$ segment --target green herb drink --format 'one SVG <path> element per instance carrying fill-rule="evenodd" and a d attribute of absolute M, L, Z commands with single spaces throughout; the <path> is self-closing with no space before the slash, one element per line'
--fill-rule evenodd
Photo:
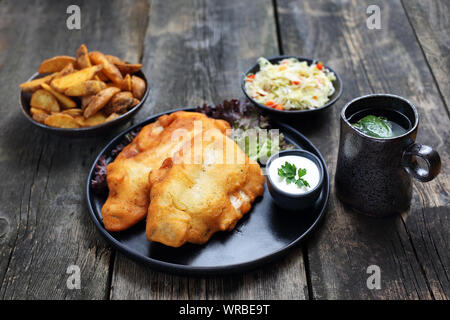
<path fill-rule="evenodd" d="M 389 138 L 401 135 L 407 130 L 395 122 L 390 121 L 386 118 L 381 116 L 379 117 L 372 115 L 367 115 L 352 125 L 360 131 L 370 136 L 378 138 Z"/>
<path fill-rule="evenodd" d="M 371 216 L 380 217 L 406 212 L 410 205 L 412 194 L 412 185 L 411 176 L 420 181 L 425 182 L 432 180 L 439 173 L 441 165 L 439 154 L 430 147 L 416 142 L 419 120 L 419 116 L 416 107 L 404 98 L 389 94 L 374 94 L 356 98 L 345 105 L 341 112 L 340 118 L 341 122 L 340 131 L 339 148 L 335 178 L 336 193 L 340 200 L 357 211 Z"/>
<path fill-rule="evenodd" d="M 353 115 L 350 120 L 352 126 L 361 132 L 371 137 L 378 138 L 391 138 L 400 136 L 407 132 L 411 125 L 408 119 L 401 114 L 392 110 L 386 109 L 372 109 L 368 110 L 364 110 Z"/>

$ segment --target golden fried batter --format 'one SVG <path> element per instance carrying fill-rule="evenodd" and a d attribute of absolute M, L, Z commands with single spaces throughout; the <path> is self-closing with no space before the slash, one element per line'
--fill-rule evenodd
<path fill-rule="evenodd" d="M 146 217 L 149 203 L 149 188 L 148 175 L 151 170 L 159 168 L 164 160 L 176 153 L 186 141 L 190 141 L 197 131 L 206 130 L 214 128 L 224 133 L 230 126 L 226 121 L 212 119 L 200 113 L 179 111 L 168 115 L 163 115 L 155 122 L 144 127 L 132 142 L 124 148 L 112 163 L 107 166 L 107 182 L 109 190 L 109 196 L 101 210 L 105 228 L 110 231 L 119 231 L 129 228 Z"/>
<path fill-rule="evenodd" d="M 180 152 L 165 160 L 162 166 L 157 170 L 153 170 L 149 175 L 149 181 L 151 188 L 146 230 L 147 239 L 155 241 L 177 248 L 187 242 L 202 244 L 208 241 L 215 232 L 233 229 L 240 218 L 249 211 L 253 202 L 257 196 L 262 195 L 264 187 L 264 177 L 258 164 L 248 158 L 235 142 L 218 131 L 210 131 L 201 133 L 202 139 L 200 161 L 195 162 L 194 152 L 186 153 L 185 150 L 193 150 L 184 146 Z M 191 141 L 187 142 L 188 146 L 194 148 L 195 140 L 199 136 L 195 136 Z"/>

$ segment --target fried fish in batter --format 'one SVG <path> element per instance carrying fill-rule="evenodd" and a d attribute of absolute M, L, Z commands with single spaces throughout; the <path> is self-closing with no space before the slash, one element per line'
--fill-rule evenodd
<path fill-rule="evenodd" d="M 109 195 L 101 211 L 105 228 L 109 231 L 119 231 L 127 229 L 143 219 L 147 214 L 149 203 L 149 190 L 148 174 L 153 169 L 158 169 L 164 160 L 177 152 L 186 141 L 190 141 L 196 132 L 215 128 L 223 133 L 231 127 L 226 121 L 212 119 L 200 113 L 179 111 L 168 115 L 163 115 L 155 122 L 145 126 L 130 144 L 123 149 L 113 162 L 107 166 L 107 182 L 109 190 Z"/>
<path fill-rule="evenodd" d="M 187 242 L 202 244 L 208 241 L 216 231 L 232 230 L 245 213 L 249 211 L 255 198 L 263 194 L 264 186 L 264 177 L 258 163 L 248 158 L 235 142 L 216 130 L 211 130 L 202 134 L 200 161 L 195 162 L 195 152 L 185 153 L 185 147 L 171 158 L 166 159 L 161 167 L 157 170 L 153 170 L 149 175 L 149 182 L 151 186 L 150 201 L 147 218 L 146 235 L 149 240 L 159 242 L 172 247 L 178 247 Z M 196 136 L 187 144 L 194 150 Z"/>

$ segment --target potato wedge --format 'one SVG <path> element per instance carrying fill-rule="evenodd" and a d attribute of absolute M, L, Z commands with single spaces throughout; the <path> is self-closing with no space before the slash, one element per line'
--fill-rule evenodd
<path fill-rule="evenodd" d="M 141 100 L 145 93 L 146 87 L 145 81 L 141 78 L 133 75 L 131 78 L 132 82 L 132 92 L 134 97 L 140 100 Z"/>
<path fill-rule="evenodd" d="M 86 81 L 78 83 L 68 88 L 64 91 L 65 94 L 69 96 L 80 96 L 93 95 L 106 88 L 106 84 L 104 82 L 96 80 L 86 80 Z"/>
<path fill-rule="evenodd" d="M 92 66 L 92 64 L 90 60 L 87 48 L 85 44 L 81 44 L 77 51 L 77 63 L 79 67 L 79 68 L 84 69 L 82 68 L 87 68 Z"/>
<path fill-rule="evenodd" d="M 33 119 L 41 123 L 44 123 L 46 118 L 50 115 L 46 112 L 40 109 L 35 108 L 31 107 L 30 109 L 30 113 L 31 113 Z"/>
<path fill-rule="evenodd" d="M 121 84 L 123 79 L 122 75 L 118 68 L 112 63 L 108 60 L 104 54 L 98 51 L 94 51 L 89 53 L 89 56 L 92 62 L 97 65 L 101 65 L 104 67 L 103 68 L 102 72 L 110 79 L 115 83 L 117 84 Z"/>
<path fill-rule="evenodd" d="M 56 73 L 54 79 L 60 78 L 69 74 L 73 73 L 75 70 L 74 65 L 71 63 L 69 63 L 60 71 Z"/>
<path fill-rule="evenodd" d="M 111 63 L 115 64 L 119 64 L 126 63 L 125 61 L 121 59 L 116 56 L 110 55 L 105 55 L 105 56 Z"/>
<path fill-rule="evenodd" d="M 122 90 L 122 85 L 121 85 L 111 82 L 107 83 L 106 82 L 106 87 L 114 87 L 119 89 Z"/>
<path fill-rule="evenodd" d="M 52 58 L 44 60 L 41 64 L 38 70 L 39 73 L 52 73 L 61 71 L 68 63 L 76 64 L 76 60 L 74 57 L 62 55 L 60 56 L 56 56 Z"/>
<path fill-rule="evenodd" d="M 126 74 L 123 80 L 122 85 L 122 90 L 127 91 L 132 91 L 132 85 L 131 78 L 130 74 Z"/>
<path fill-rule="evenodd" d="M 122 113 L 128 109 L 132 104 L 134 99 L 132 93 L 128 91 L 123 91 L 114 95 L 111 99 L 108 104 L 104 109 L 105 114 L 109 115 L 113 113 Z"/>
<path fill-rule="evenodd" d="M 82 44 L 77 51 L 77 63 L 80 69 L 81 69 L 93 66 L 90 60 L 87 48 L 85 45 L 86 44 Z M 95 74 L 94 79 L 97 80 L 101 80 L 99 76 Z M 101 81 L 109 80 L 105 75 L 105 79 L 104 79 Z"/>
<path fill-rule="evenodd" d="M 101 71 L 97 73 L 96 76 L 99 79 L 96 79 L 104 82 L 107 82 L 111 80 Z"/>
<path fill-rule="evenodd" d="M 67 114 L 75 118 L 77 116 L 82 116 L 83 112 L 81 109 L 77 108 L 73 108 L 71 109 L 67 109 L 62 111 L 63 114 Z"/>
<path fill-rule="evenodd" d="M 34 108 L 41 109 L 49 113 L 52 112 L 59 112 L 60 110 L 59 104 L 56 98 L 49 92 L 43 89 L 40 89 L 33 93 L 33 94 L 31 98 L 30 105 L 30 106 Z"/>
<path fill-rule="evenodd" d="M 124 77 L 127 74 L 131 74 L 136 72 L 140 70 L 142 68 L 142 64 L 130 64 L 123 60 L 115 56 L 111 55 L 105 55 L 106 58 L 113 64 L 117 67 Z"/>
<path fill-rule="evenodd" d="M 134 107 L 140 103 L 140 100 L 135 98 L 133 98 L 133 102 L 130 107 L 132 107 L 130 108 Z"/>
<path fill-rule="evenodd" d="M 81 109 L 84 111 L 87 106 L 93 98 L 96 95 L 89 95 L 85 96 L 82 96 L 81 99 Z"/>
<path fill-rule="evenodd" d="M 102 90 L 95 95 L 84 110 L 84 118 L 88 118 L 96 113 L 106 105 L 109 101 L 116 93 L 120 92 L 120 89 L 115 87 L 110 87 Z"/>
<path fill-rule="evenodd" d="M 81 126 L 75 121 L 73 117 L 67 114 L 59 113 L 55 113 L 57 114 L 53 114 L 46 118 L 44 123 L 49 126 L 60 128 L 77 128 Z"/>
<path fill-rule="evenodd" d="M 138 71 L 142 68 L 142 64 L 137 64 L 119 63 L 115 64 L 115 65 L 123 75 L 130 74 L 132 74 Z"/>
<path fill-rule="evenodd" d="M 56 91 L 47 84 L 43 83 L 42 86 L 43 89 L 48 91 L 49 92 L 54 95 L 59 102 L 61 107 L 64 109 L 76 108 L 77 106 L 76 102 L 71 99 L 63 94 L 60 93 Z"/>
<path fill-rule="evenodd" d="M 51 86 L 58 91 L 63 92 L 70 87 L 78 84 L 85 81 L 92 79 L 96 73 L 102 69 L 102 65 L 98 65 L 90 67 L 72 73 L 57 79 L 51 80 Z"/>
<path fill-rule="evenodd" d="M 111 121 L 119 117 L 120 115 L 116 113 L 113 113 L 109 115 L 105 120 L 105 122 Z"/>
<path fill-rule="evenodd" d="M 48 114 L 47 112 L 41 109 L 36 108 L 32 107 L 30 107 L 30 112 L 31 114 L 38 113 L 44 113 Z"/>
<path fill-rule="evenodd" d="M 84 116 L 80 115 L 76 115 L 78 116 L 73 116 L 74 119 L 80 127 L 84 127 L 85 120 Z"/>
<path fill-rule="evenodd" d="M 89 127 L 98 125 L 105 122 L 106 120 L 106 116 L 100 112 L 99 112 L 88 118 L 87 119 L 82 116 L 75 116 L 74 118 L 81 127 Z"/>
<path fill-rule="evenodd" d="M 99 112 L 85 119 L 83 123 L 83 126 L 87 127 L 94 126 L 104 123 L 106 119 L 106 116 L 101 112 Z"/>
<path fill-rule="evenodd" d="M 41 85 L 44 83 L 48 84 L 53 78 L 56 74 L 55 72 L 54 74 L 48 75 L 44 77 L 25 82 L 19 85 L 19 88 L 25 92 L 33 92 L 41 88 Z"/>

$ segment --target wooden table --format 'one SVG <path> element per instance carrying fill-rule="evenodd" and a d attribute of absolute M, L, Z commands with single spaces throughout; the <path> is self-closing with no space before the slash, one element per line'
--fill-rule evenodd
<path fill-rule="evenodd" d="M 0 299 L 370 299 L 448 299 L 450 295 L 449 215 L 450 169 L 449 127 L 450 4 L 447 0 L 357 1 L 222 0 L 152 1 L 0 1 L 0 91 L 2 99 L 0 110 L 0 192 Z M 322 116 L 305 122 L 298 121 L 295 126 L 315 143 L 325 157 L 332 179 L 331 197 L 324 222 L 314 235 L 279 261 L 245 274 L 208 278 L 182 277 L 154 271 L 129 259 L 111 248 L 96 229 L 88 214 L 84 189 L 89 167 L 99 151 L 116 133 L 89 139 L 67 139 L 48 134 L 31 125 L 20 112 L 18 85 L 36 71 L 41 60 L 59 54 L 73 54 L 82 42 L 89 48 L 117 55 L 131 61 L 142 61 L 150 86 L 150 95 L 144 108 L 132 122 L 136 123 L 160 111 L 243 97 L 239 84 L 240 74 L 260 56 L 287 54 L 319 58 L 335 68 L 343 77 L 344 91 L 340 100 Z M 412 207 L 401 216 L 378 220 L 358 215 L 344 207 L 336 198 L 333 183 L 339 136 L 339 113 L 344 104 L 355 97 L 374 92 L 388 92 L 404 96 L 418 106 L 421 119 L 418 141 L 435 147 L 440 153 L 443 164 L 441 173 L 434 181 L 427 183 L 414 182 Z M 81 9 L 81 30 L 67 30 L 67 6 L 77 3 Z M 366 9 L 372 3 L 381 8 L 381 29 L 368 29 Z M 69 265 L 79 265 L 81 273 L 81 289 L 69 290 L 66 285 Z M 368 265 L 379 265 L 381 272 L 381 289 L 367 289 Z"/>

